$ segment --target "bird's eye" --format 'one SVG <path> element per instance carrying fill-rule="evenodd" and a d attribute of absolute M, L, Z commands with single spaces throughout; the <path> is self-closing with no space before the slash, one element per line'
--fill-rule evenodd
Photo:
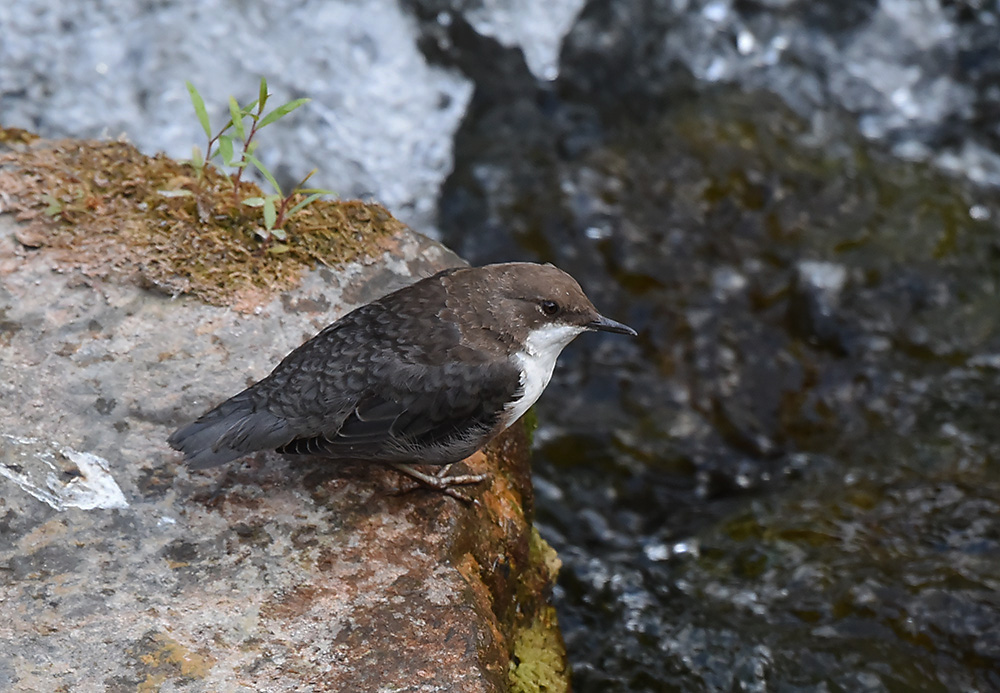
<path fill-rule="evenodd" d="M 553 316 L 557 314 L 560 310 L 560 306 L 555 301 L 547 300 L 543 300 L 540 302 L 540 306 L 543 313 L 548 316 Z"/>

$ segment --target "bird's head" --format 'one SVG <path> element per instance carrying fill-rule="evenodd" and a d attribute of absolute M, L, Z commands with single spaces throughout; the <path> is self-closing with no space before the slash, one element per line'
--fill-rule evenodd
<path fill-rule="evenodd" d="M 586 331 L 603 331 L 631 335 L 637 334 L 632 328 L 601 315 L 576 281 L 568 274 L 550 264 L 522 263 L 503 263 L 476 268 L 475 287 L 469 287 L 472 292 L 480 295 L 476 303 L 484 313 L 484 323 L 495 325 L 509 334 L 517 343 L 524 344 L 529 352 L 554 350 L 558 352 L 577 336 Z"/>

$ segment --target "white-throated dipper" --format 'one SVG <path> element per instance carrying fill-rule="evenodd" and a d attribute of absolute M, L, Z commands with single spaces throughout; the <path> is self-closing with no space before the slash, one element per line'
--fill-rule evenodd
<path fill-rule="evenodd" d="M 268 376 L 171 434 L 167 443 L 184 454 L 192 468 L 208 468 L 260 450 L 389 464 L 426 484 L 461 498 L 451 486 L 482 481 L 483 475 L 448 476 L 424 474 L 412 465 L 450 465 L 472 454 L 525 413 L 547 387 L 557 358 L 565 346 L 583 331 L 597 330 L 636 335 L 630 327 L 601 316 L 573 278 L 552 265 L 508 263 L 445 270 L 355 309 L 288 354 Z"/>

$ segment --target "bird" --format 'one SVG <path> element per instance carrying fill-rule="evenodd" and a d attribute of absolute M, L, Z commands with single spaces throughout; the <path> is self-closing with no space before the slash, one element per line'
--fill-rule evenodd
<path fill-rule="evenodd" d="M 288 354 L 267 376 L 174 432 L 167 441 L 195 470 L 213 467 L 258 451 L 274 450 L 280 453 L 386 464 L 434 489 L 468 501 L 453 487 L 484 481 L 486 474 L 448 475 L 450 466 L 475 452 L 518 419 L 538 400 L 551 378 L 559 354 L 576 336 L 592 330 L 636 336 L 635 330 L 600 314 L 574 278 L 551 264 L 512 262 L 446 269 L 350 311 Z M 438 474 L 428 474 L 416 466 L 438 465 Z"/>

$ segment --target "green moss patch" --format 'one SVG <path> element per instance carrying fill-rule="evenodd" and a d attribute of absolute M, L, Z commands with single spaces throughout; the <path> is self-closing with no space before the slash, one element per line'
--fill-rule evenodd
<path fill-rule="evenodd" d="M 317 201 L 301 210 L 286 223 L 287 242 L 263 241 L 257 232 L 263 225 L 260 209 L 243 205 L 240 200 L 262 194 L 255 184 L 243 182 L 236 192 L 229 177 L 209 166 L 201 178 L 190 165 L 159 154 L 149 158 L 129 143 L 110 141 L 40 141 L 0 155 L 0 188 L 12 198 L 6 205 L 24 224 L 15 236 L 23 247 L 50 253 L 56 268 L 81 270 L 90 277 L 127 277 L 172 295 L 191 294 L 213 304 L 248 309 L 276 291 L 293 287 L 305 269 L 373 256 L 391 246 L 391 239 L 406 227 L 380 205 L 351 201 Z"/>

